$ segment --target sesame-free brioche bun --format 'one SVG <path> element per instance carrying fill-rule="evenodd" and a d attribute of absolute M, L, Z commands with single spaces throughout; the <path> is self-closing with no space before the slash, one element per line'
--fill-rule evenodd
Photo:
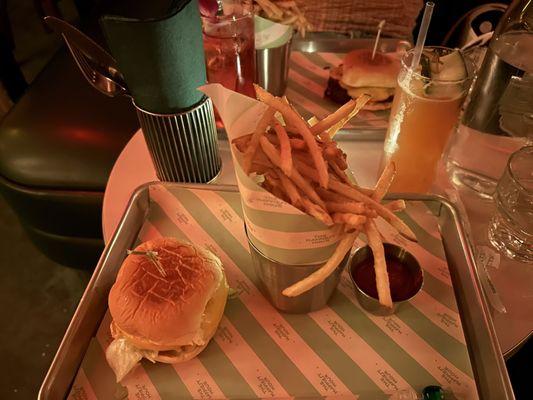
<path fill-rule="evenodd" d="M 341 85 L 355 88 L 360 87 L 395 88 L 397 77 L 401 67 L 399 58 L 386 53 L 376 52 L 374 59 L 372 59 L 372 50 L 368 49 L 357 49 L 346 54 L 343 63 L 343 71 L 341 81 Z"/>
<path fill-rule="evenodd" d="M 400 70 L 401 66 L 399 57 L 397 53 L 386 53 L 376 52 L 374 59 L 372 59 L 372 50 L 368 49 L 356 49 L 346 54 L 342 64 L 330 69 L 330 74 L 325 94 L 325 96 L 338 103 L 343 104 L 352 98 L 356 98 L 363 94 L 367 94 L 371 96 L 370 101 L 362 108 L 366 110 L 378 110 L 390 108 L 392 98 L 394 94 L 398 74 Z"/>
<path fill-rule="evenodd" d="M 148 352 L 152 360 L 171 363 L 185 361 L 194 357 L 203 350 L 213 336 L 222 317 L 228 293 L 228 287 L 222 265 L 219 259 L 209 251 L 169 237 L 156 239 L 143 243 L 134 249 L 134 253 L 127 256 L 122 265 L 115 282 L 109 294 L 109 309 L 112 317 L 111 332 L 114 339 L 124 339 L 135 349 Z M 111 365 L 116 364 L 121 355 L 111 346 L 110 354 L 106 354 Z"/>

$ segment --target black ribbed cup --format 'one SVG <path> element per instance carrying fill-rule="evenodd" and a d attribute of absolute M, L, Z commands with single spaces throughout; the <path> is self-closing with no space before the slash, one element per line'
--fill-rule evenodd
<path fill-rule="evenodd" d="M 141 109 L 134 103 L 143 133 L 158 177 L 162 181 L 181 182 L 206 183 L 214 179 L 218 174 L 221 168 L 221 160 L 218 148 L 217 133 L 212 102 L 206 96 L 198 105 L 189 110 L 174 114 L 158 114 Z"/>

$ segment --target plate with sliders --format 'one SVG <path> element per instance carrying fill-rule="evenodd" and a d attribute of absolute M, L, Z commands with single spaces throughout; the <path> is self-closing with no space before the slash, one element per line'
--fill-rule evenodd
<path fill-rule="evenodd" d="M 401 57 L 406 49 L 412 47 L 409 42 L 396 39 L 381 38 L 376 54 L 372 57 L 374 39 L 338 39 L 327 38 L 318 34 L 303 39 L 297 38 L 292 45 L 287 91 L 286 95 L 293 100 L 294 105 L 306 119 L 313 115 L 320 117 L 331 112 L 351 98 L 356 98 L 362 93 L 372 94 L 374 100 L 340 132 L 339 139 L 374 140 L 383 138 L 387 129 L 391 103 L 396 85 L 396 77 L 399 70 Z"/>

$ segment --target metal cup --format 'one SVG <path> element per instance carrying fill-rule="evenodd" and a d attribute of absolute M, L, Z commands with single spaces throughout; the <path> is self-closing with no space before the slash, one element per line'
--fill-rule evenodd
<path fill-rule="evenodd" d="M 173 114 L 160 114 L 149 112 L 140 108 L 134 103 L 140 123 L 158 178 L 162 181 L 200 183 L 209 183 L 218 175 L 221 169 L 221 158 L 219 153 L 216 127 L 214 117 L 213 105 L 209 97 L 204 97 L 201 102 L 188 110 Z"/>
<path fill-rule="evenodd" d="M 418 262 L 414 256 L 401 247 L 388 243 L 384 243 L 385 259 L 396 259 L 405 266 L 408 267 L 411 273 L 420 275 L 419 284 L 409 297 L 400 301 L 393 301 L 393 307 L 389 308 L 379 303 L 379 300 L 365 293 L 358 285 L 354 277 L 357 269 L 370 260 L 373 262 L 373 255 L 369 246 L 359 248 L 353 255 L 350 265 L 350 277 L 352 281 L 357 300 L 364 309 L 372 314 L 382 316 L 391 315 L 397 312 L 401 305 L 407 302 L 415 296 L 422 289 L 423 283 L 423 272 Z"/>
<path fill-rule="evenodd" d="M 303 279 L 323 266 L 324 262 L 314 264 L 294 265 L 283 264 L 269 258 L 256 248 L 247 235 L 251 254 L 252 262 L 255 272 L 259 280 L 261 292 L 265 295 L 274 307 L 281 311 L 288 313 L 305 313 L 317 310 L 325 306 L 329 300 L 338 284 L 341 275 L 349 259 L 349 251 L 334 272 L 320 284 L 296 297 L 288 297 L 283 295 L 282 291 L 289 286 Z"/>
<path fill-rule="evenodd" d="M 289 64 L 290 59 L 291 39 L 287 42 L 280 46 L 272 48 L 256 49 L 256 82 L 262 87 L 274 95 L 279 96 L 283 95 L 287 87 Z"/>

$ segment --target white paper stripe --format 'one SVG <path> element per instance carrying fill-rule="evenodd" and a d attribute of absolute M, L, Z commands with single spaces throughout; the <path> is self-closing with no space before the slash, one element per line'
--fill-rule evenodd
<path fill-rule="evenodd" d="M 312 93 L 313 93 L 320 98 L 324 97 L 324 92 L 326 88 L 310 78 L 301 74 L 293 69 L 289 69 L 289 79 L 296 82 Z M 310 99 L 306 99 L 308 103 L 314 103 Z"/>
<path fill-rule="evenodd" d="M 226 227 L 237 240 L 245 245 L 245 248 L 248 252 L 248 244 L 245 232 L 243 228 L 244 224 L 241 216 L 234 211 L 232 207 L 227 204 L 226 200 L 217 193 L 209 190 L 201 190 L 191 189 L 190 191 L 195 194 L 216 217 L 218 221 Z"/>
<path fill-rule="evenodd" d="M 293 52 L 291 55 L 291 61 L 293 62 L 302 68 L 310 71 L 322 78 L 326 81 L 329 77 L 329 70 L 325 69 L 309 60 L 303 53 L 299 52 Z"/>
<path fill-rule="evenodd" d="M 241 375 L 259 398 L 265 398 L 272 397 L 277 398 L 290 396 L 283 387 L 253 350 L 246 342 L 237 330 L 225 316 L 221 322 L 215 339 L 217 343 Z"/>
<path fill-rule="evenodd" d="M 194 220 L 185 207 L 171 194 L 163 188 L 158 188 L 150 192 L 151 198 L 157 202 L 174 224 L 178 226 L 189 239 L 194 241 L 196 245 L 204 246 L 208 248 L 219 256 L 226 268 L 226 274 L 231 286 L 235 288 L 241 289 L 239 298 L 271 338 L 285 353 L 321 395 L 333 395 L 341 393 L 351 393 L 342 382 L 313 350 L 267 301 L 249 279 L 240 270 L 231 259 L 219 246 L 208 233 L 195 223 L 188 223 Z M 330 379 L 331 385 L 321 385 L 325 375 Z M 179 219 L 175 216 L 177 212 L 187 217 Z M 278 334 L 283 331 L 283 335 Z"/>
<path fill-rule="evenodd" d="M 451 310 L 428 294 L 428 293 L 422 290 L 412 299 L 409 302 L 437 326 L 460 342 L 466 344 L 462 328 L 459 314 L 455 311 Z"/>
<path fill-rule="evenodd" d="M 409 202 L 406 211 L 411 218 L 425 231 L 436 239 L 440 241 L 441 237 L 440 233 L 436 219 L 426 205 L 422 202 Z"/>
<path fill-rule="evenodd" d="M 305 215 L 303 212 L 294 207 L 281 207 L 277 204 L 270 201 L 270 193 L 263 191 L 256 191 L 248 189 L 245 184 L 239 184 L 239 188 L 242 198 L 245 202 L 246 206 L 252 209 L 261 211 L 272 212 L 278 214 L 301 215 Z"/>
<path fill-rule="evenodd" d="M 338 288 L 352 303 L 368 316 L 369 319 L 397 344 L 402 348 L 437 380 L 442 385 L 452 388 L 454 393 L 465 396 L 469 399 L 477 399 L 478 397 L 474 380 L 461 371 L 439 353 L 432 348 L 429 344 L 399 318 L 393 315 L 385 317 L 376 316 L 365 312 L 354 297 L 355 295 L 348 284 L 340 284 Z M 349 279 L 346 272 L 342 279 Z"/>
<path fill-rule="evenodd" d="M 344 57 L 337 53 L 325 52 L 318 52 L 317 54 L 324 59 L 324 61 L 335 67 L 344 62 L 343 57 L 344 59 Z"/>
<path fill-rule="evenodd" d="M 194 358 L 184 363 L 171 364 L 172 366 L 193 398 L 206 399 L 222 399 L 226 397 L 215 381 L 198 358 Z"/>
<path fill-rule="evenodd" d="M 327 230 L 312 232 L 283 232 L 260 227 L 247 220 L 246 224 L 249 231 L 253 236 L 268 246 L 275 247 L 280 249 L 297 250 L 305 250 L 323 248 L 333 244 L 338 241 L 339 238 L 338 231 Z"/>
<path fill-rule="evenodd" d="M 136 366 L 120 383 L 125 386 L 128 392 L 128 399 L 134 400 L 141 399 L 147 399 L 162 400 L 158 392 L 142 366 Z"/>
<path fill-rule="evenodd" d="M 411 388 L 409 384 L 370 346 L 331 309 L 327 307 L 317 312 L 308 314 L 322 329 L 364 372 L 383 392 L 389 394 L 397 390 Z"/>
<path fill-rule="evenodd" d="M 68 400 L 76 400 L 80 399 L 89 400 L 97 400 L 97 397 L 88 379 L 84 372 L 83 368 L 79 368 L 77 375 L 69 393 Z"/>

